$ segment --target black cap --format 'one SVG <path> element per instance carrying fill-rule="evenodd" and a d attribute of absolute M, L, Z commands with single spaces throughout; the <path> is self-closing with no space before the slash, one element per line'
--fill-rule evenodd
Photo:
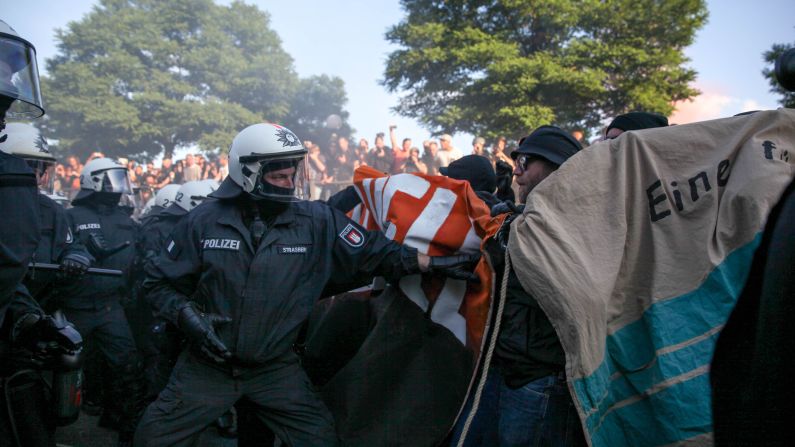
<path fill-rule="evenodd" d="M 547 126 L 541 126 L 535 130 L 528 136 L 520 140 L 519 147 L 511 153 L 511 157 L 515 160 L 520 154 L 528 154 L 543 158 L 556 165 L 560 165 L 577 152 L 582 149 L 581 144 L 570 134 L 559 127 L 546 125 Z"/>
<path fill-rule="evenodd" d="M 616 128 L 625 131 L 637 130 L 651 128 L 666 127 L 669 125 L 667 117 L 655 113 L 643 112 L 631 112 L 616 117 L 607 128 L 607 132 L 612 128 Z"/>
<path fill-rule="evenodd" d="M 497 187 L 497 180 L 495 172 L 489 160 L 482 156 L 473 154 L 465 156 L 452 162 L 449 166 L 439 168 L 440 174 L 459 180 L 465 180 L 469 182 L 474 191 L 485 191 L 493 194 Z"/>

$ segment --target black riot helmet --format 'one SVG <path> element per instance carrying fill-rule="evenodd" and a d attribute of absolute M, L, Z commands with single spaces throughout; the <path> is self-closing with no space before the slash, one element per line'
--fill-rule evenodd
<path fill-rule="evenodd" d="M 40 117 L 45 113 L 42 103 L 35 47 L 29 42 L 22 38 L 4 21 L 0 20 L 0 112 L 4 112 L 8 118 L 19 119 L 32 119 Z"/>

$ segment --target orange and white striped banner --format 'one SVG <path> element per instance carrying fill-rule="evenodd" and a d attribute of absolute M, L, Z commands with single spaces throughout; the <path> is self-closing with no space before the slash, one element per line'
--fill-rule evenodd
<path fill-rule="evenodd" d="M 379 230 L 392 240 L 411 246 L 430 256 L 437 256 L 478 252 L 484 239 L 497 231 L 501 219 L 491 219 L 488 206 L 478 198 L 467 182 L 440 176 L 432 176 L 416 173 L 389 176 L 365 165 L 357 169 L 354 175 L 354 185 L 362 201 L 350 214 L 353 219 L 369 230 Z M 398 285 L 403 293 L 427 313 L 433 321 L 449 329 L 458 339 L 479 354 L 488 315 L 492 285 L 492 270 L 482 258 L 476 269 L 481 283 L 475 284 L 461 280 L 414 275 L 402 278 Z"/>

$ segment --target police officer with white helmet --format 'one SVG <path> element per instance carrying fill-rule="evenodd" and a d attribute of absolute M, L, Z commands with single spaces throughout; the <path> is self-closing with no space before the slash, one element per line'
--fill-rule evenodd
<path fill-rule="evenodd" d="M 167 238 L 180 220 L 219 187 L 215 180 L 189 181 L 182 185 L 173 184 L 167 185 L 159 191 L 156 197 L 161 205 L 166 205 L 164 209 L 152 214 L 142 222 L 138 245 L 139 255 L 143 260 L 152 259 L 160 252 Z M 152 319 L 148 303 L 137 303 L 145 308 L 147 312 L 141 312 L 144 317 L 148 335 L 140 346 L 144 359 L 148 398 L 153 400 L 166 384 L 176 360 L 182 338 L 180 335 L 172 333 L 174 327 L 161 318 Z M 171 188 L 166 197 L 160 194 L 167 188 Z M 141 282 L 144 278 L 135 278 Z M 145 300 L 142 292 L 140 296 Z"/>
<path fill-rule="evenodd" d="M 376 275 L 397 281 L 401 276 L 431 270 L 457 278 L 471 278 L 476 256 L 458 256 L 430 258 L 390 240 L 378 232 L 368 232 L 341 213 L 323 203 L 303 200 L 308 190 L 304 169 L 306 150 L 292 131 L 272 123 L 250 125 L 236 136 L 229 150 L 230 174 L 208 201 L 191 211 L 175 228 L 161 253 L 147 265 L 146 296 L 159 314 L 177 326 L 190 342 L 190 348 L 182 353 L 166 388 L 147 409 L 136 432 L 135 446 L 191 445 L 202 430 L 244 397 L 252 406 L 252 411 L 287 445 L 337 445 L 337 439 L 331 414 L 313 390 L 292 348 L 303 321 L 308 317 L 314 302 L 322 296 L 351 289 L 369 282 Z"/>
<path fill-rule="evenodd" d="M 52 194 L 54 165 L 56 160 L 49 151 L 47 141 L 34 126 L 24 123 L 10 123 L 6 125 L 7 137 L 0 144 L 0 151 L 22 158 L 34 172 L 39 187 L 38 201 L 40 229 L 40 239 L 33 257 L 32 262 L 60 264 L 61 270 L 57 276 L 45 271 L 37 272 L 35 276 L 26 281 L 26 286 L 33 296 L 40 301 L 44 298 L 43 292 L 52 291 L 57 279 L 64 280 L 76 279 L 82 276 L 90 266 L 92 259 L 85 247 L 74 239 L 63 207 L 49 198 L 48 194 Z"/>
<path fill-rule="evenodd" d="M 80 176 L 80 190 L 72 201 L 73 206 L 67 212 L 75 238 L 86 246 L 96 261 L 94 265 L 101 268 L 122 270 L 127 278 L 88 276 L 66 288 L 62 305 L 65 314 L 85 339 L 93 338 L 111 370 L 111 397 L 108 402 L 118 406 L 117 410 L 120 414 L 119 440 L 121 445 L 129 443 L 143 405 L 144 388 L 143 367 L 122 303 L 126 303 L 130 296 L 129 276 L 135 259 L 135 243 L 137 236 L 137 225 L 119 205 L 120 197 L 132 191 L 126 167 L 108 158 L 96 158 L 85 164 Z"/>

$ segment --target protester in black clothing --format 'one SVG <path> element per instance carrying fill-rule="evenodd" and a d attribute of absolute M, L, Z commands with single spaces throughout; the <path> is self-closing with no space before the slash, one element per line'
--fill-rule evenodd
<path fill-rule="evenodd" d="M 771 213 L 752 263 L 748 280 L 727 323 L 721 332 L 710 368 L 715 444 L 719 446 L 747 445 L 760 446 L 786 446 L 792 442 L 791 425 L 795 394 L 790 384 L 795 374 L 795 327 L 792 323 L 795 312 L 795 236 L 792 225 L 795 220 L 795 182 L 792 181 Z"/>
<path fill-rule="evenodd" d="M 623 133 L 627 131 L 638 130 L 650 128 L 664 127 L 668 127 L 668 120 L 665 116 L 654 113 L 646 112 L 631 112 L 616 117 L 607 128 L 605 135 L 605 139 L 612 139 L 616 138 Z"/>
<path fill-rule="evenodd" d="M 504 202 L 508 201 L 515 202 L 515 194 L 512 187 L 513 179 L 513 166 L 498 158 L 495 162 L 495 170 L 497 182 L 497 189 L 496 196 L 500 201 Z"/>
<path fill-rule="evenodd" d="M 475 192 L 487 205 L 490 209 L 501 201 L 494 194 L 497 188 L 497 178 L 489 160 L 481 155 L 466 155 L 460 159 L 453 161 L 449 166 L 440 168 L 440 174 L 456 179 L 468 181 Z"/>
<path fill-rule="evenodd" d="M 569 446 L 585 444 L 582 428 L 567 386 L 565 374 L 565 355 L 555 331 L 546 315 L 532 296 L 524 290 L 512 268 L 508 277 L 507 291 L 500 331 L 497 336 L 495 358 L 490 367 L 478 409 L 464 443 L 467 446 L 486 446 L 501 445 L 524 446 L 546 445 Z M 521 141 L 519 148 L 511 154 L 515 162 L 514 175 L 519 186 L 519 201 L 524 202 L 531 191 L 570 157 L 582 148 L 571 135 L 557 127 L 543 125 Z M 489 240 L 486 247 L 498 281 L 494 290 L 500 290 L 503 276 L 505 251 L 510 233 L 510 215 L 495 238 Z M 462 435 L 463 427 L 473 404 L 470 400 L 456 427 L 451 445 L 457 445 Z"/>

